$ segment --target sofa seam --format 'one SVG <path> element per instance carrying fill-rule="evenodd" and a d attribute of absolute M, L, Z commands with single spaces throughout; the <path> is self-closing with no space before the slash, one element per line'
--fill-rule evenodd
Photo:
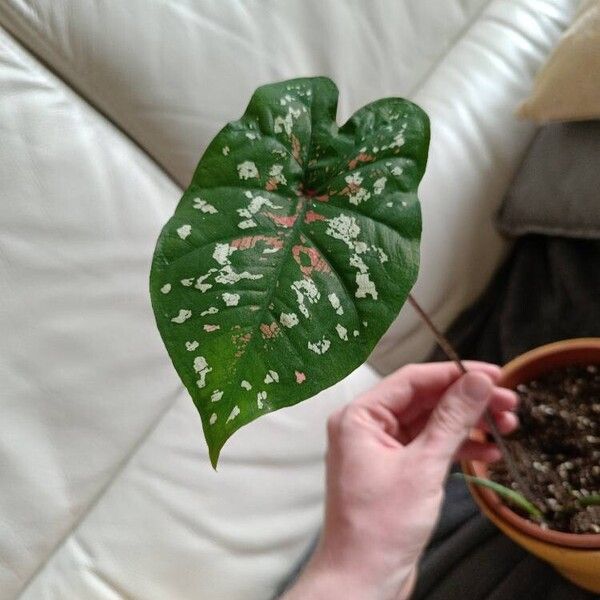
<path fill-rule="evenodd" d="M 484 13 L 495 0 L 489 0 L 480 6 L 466 23 L 460 29 L 449 44 L 440 53 L 435 60 L 426 71 L 412 87 L 406 96 L 413 99 L 425 86 L 440 66 L 446 59 L 450 51 L 454 49 L 469 33 Z"/>
<path fill-rule="evenodd" d="M 53 557 L 57 555 L 67 542 L 87 519 L 102 500 L 110 489 L 123 474 L 131 462 L 160 425 L 169 412 L 173 409 L 178 399 L 179 389 L 176 396 L 162 409 L 158 416 L 148 427 L 118 464 L 111 475 L 100 489 L 93 497 L 79 517 L 71 523 L 69 527 L 57 541 L 20 588 L 16 597 L 22 597 L 37 578 L 45 569 Z"/>
<path fill-rule="evenodd" d="M 0 10 L 0 27 L 33 59 L 37 61 L 42 67 L 65 86 L 87 106 L 119 132 L 140 152 L 150 160 L 153 164 L 178 190 L 182 191 L 182 186 L 168 170 L 122 125 L 99 106 L 81 87 L 64 75 L 19 35 L 15 29 L 3 18 L 3 14 Z M 48 43 L 48 39 L 44 36 L 39 35 L 37 31 L 31 27 L 28 21 L 20 18 L 10 3 L 6 3 L 2 8 L 13 16 L 14 21 L 23 24 L 30 34 L 43 48 L 50 55 L 58 54 L 54 48 Z"/>

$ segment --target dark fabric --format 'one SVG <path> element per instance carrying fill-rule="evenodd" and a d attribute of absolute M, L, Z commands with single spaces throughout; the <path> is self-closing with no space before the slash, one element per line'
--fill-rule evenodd
<path fill-rule="evenodd" d="M 519 354 L 542 344 L 573 337 L 600 336 L 600 241 L 566 239 L 537 236 L 527 236 L 517 241 L 511 255 L 477 303 L 460 316 L 447 334 L 462 358 L 482 360 L 502 364 Z M 526 552 L 507 538 L 479 513 L 462 481 L 449 480 L 439 526 L 421 564 L 418 585 L 412 600 L 509 600 L 523 598 L 529 600 L 590 600 L 599 596 L 581 590 L 563 578 L 549 566 Z M 434 360 L 448 360 L 439 350 L 433 355 Z"/>
<path fill-rule="evenodd" d="M 517 241 L 510 256 L 477 303 L 460 316 L 447 334 L 463 359 L 476 359 L 502 364 L 519 354 L 542 344 L 573 337 L 600 336 L 600 241 L 565 239 L 536 236 L 526 236 Z M 564 579 L 549 566 L 526 552 L 502 534 L 477 510 L 462 480 L 449 479 L 439 524 L 420 566 L 419 577 L 413 600 L 591 600 L 600 596 L 583 591 Z M 447 360 L 443 354 L 436 352 L 433 360 Z M 287 585 L 302 568 L 300 563 Z"/>
<path fill-rule="evenodd" d="M 600 154 L 600 121 L 595 121 L 548 124 L 538 131 L 510 188 L 498 215 L 498 228 L 507 235 L 515 237 L 534 233 L 548 235 L 598 239 L 600 235 L 600 212 L 598 208 L 600 201 L 600 170 L 597 165 Z"/>

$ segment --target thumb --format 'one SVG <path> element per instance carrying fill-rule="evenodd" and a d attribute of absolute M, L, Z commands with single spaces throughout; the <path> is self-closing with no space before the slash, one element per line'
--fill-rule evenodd
<path fill-rule="evenodd" d="M 448 388 L 433 411 L 420 437 L 422 442 L 427 445 L 428 449 L 444 460 L 451 461 L 455 453 L 468 436 L 470 429 L 476 425 L 484 412 L 491 395 L 493 384 L 489 377 L 479 372 L 469 372 L 456 381 L 453 385 Z"/>

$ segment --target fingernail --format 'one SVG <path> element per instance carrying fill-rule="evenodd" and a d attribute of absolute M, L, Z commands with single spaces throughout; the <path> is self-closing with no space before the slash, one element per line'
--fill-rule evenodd
<path fill-rule="evenodd" d="M 463 376 L 461 383 L 461 389 L 464 394 L 470 398 L 477 401 L 483 401 L 487 399 L 491 393 L 492 383 L 490 379 L 484 375 L 479 373 L 470 372 Z"/>

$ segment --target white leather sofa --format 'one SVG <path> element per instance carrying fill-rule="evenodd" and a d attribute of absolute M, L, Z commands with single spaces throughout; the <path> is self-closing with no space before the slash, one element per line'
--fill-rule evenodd
<path fill-rule="evenodd" d="M 210 467 L 197 413 L 177 378 L 155 328 L 146 288 L 154 241 L 177 202 L 204 148 L 223 124 L 240 116 L 253 89 L 263 83 L 304 75 L 329 74 L 340 87 L 340 121 L 369 100 L 388 95 L 406 96 L 421 104 L 432 117 L 430 164 L 421 188 L 424 213 L 423 268 L 415 294 L 444 327 L 482 290 L 507 248 L 493 230 L 492 217 L 533 133 L 532 125 L 515 120 L 513 110 L 530 88 L 532 77 L 570 19 L 578 2 L 567 0 L 0 0 L 0 598 L 34 600 L 193 600 L 256 600 L 269 598 L 319 528 L 323 492 L 324 423 L 328 413 L 377 380 L 368 365 L 312 401 L 265 417 L 242 430 L 225 448 L 217 474 Z M 433 342 L 407 307 L 373 356 L 382 372 L 425 357 Z"/>

